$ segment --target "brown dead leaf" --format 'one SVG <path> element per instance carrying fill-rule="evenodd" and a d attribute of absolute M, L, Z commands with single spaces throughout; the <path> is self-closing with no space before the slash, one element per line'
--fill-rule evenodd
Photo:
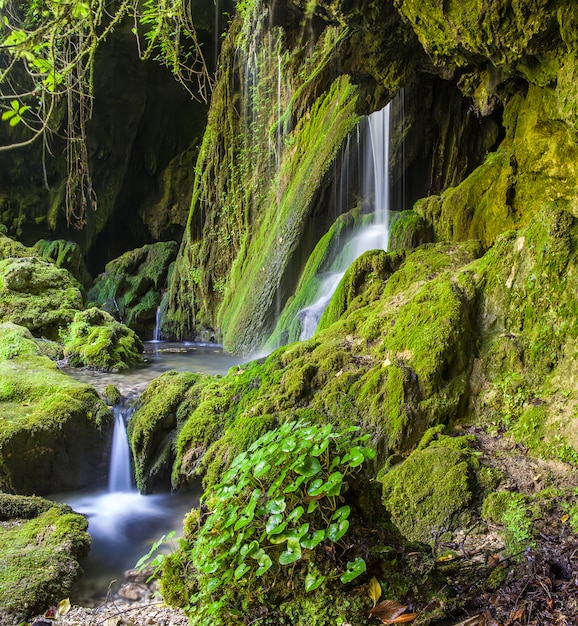
<path fill-rule="evenodd" d="M 370 614 L 374 616 L 384 624 L 406 623 L 414 620 L 417 614 L 413 613 L 409 614 L 404 614 L 408 607 L 404 606 L 393 600 L 385 600 L 376 605 L 370 610 Z"/>

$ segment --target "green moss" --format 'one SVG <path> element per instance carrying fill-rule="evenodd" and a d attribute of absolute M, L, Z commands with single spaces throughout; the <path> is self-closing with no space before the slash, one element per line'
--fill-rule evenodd
<path fill-rule="evenodd" d="M 512 555 L 517 555 L 527 547 L 533 545 L 532 528 L 532 514 L 529 508 L 530 502 L 524 494 L 502 491 L 490 493 L 484 501 L 482 509 L 482 517 L 488 521 L 503 526 L 507 552 Z"/>
<path fill-rule="evenodd" d="M 2 578 L 0 582 L 0 619 L 5 623 L 17 623 L 43 611 L 69 595 L 72 584 L 81 572 L 79 561 L 87 555 L 90 543 L 90 537 L 87 532 L 88 523 L 85 517 L 74 513 L 68 508 L 43 501 L 39 498 L 29 499 L 21 497 L 3 495 L 0 499 L 0 515 L 6 522 L 0 525 L 0 566 L 2 570 Z"/>
<path fill-rule="evenodd" d="M 137 408 L 128 425 L 128 434 L 135 464 L 135 476 L 138 489 L 144 493 L 150 493 L 160 482 L 168 483 L 175 455 L 174 441 L 183 423 L 176 418 L 185 419 L 189 416 L 178 410 L 191 389 L 197 394 L 199 389 L 205 383 L 206 377 L 188 372 L 169 371 L 151 382 L 140 397 Z"/>
<path fill-rule="evenodd" d="M 468 452 L 439 445 L 414 452 L 401 464 L 390 471 L 381 479 L 383 490 L 383 502 L 397 528 L 408 540 L 429 543 L 435 540 L 440 533 L 454 530 L 468 522 L 470 514 L 468 508 L 473 499 L 473 474 Z"/>
<path fill-rule="evenodd" d="M 413 210 L 405 210 L 407 211 L 396 212 L 392 214 L 389 227 L 389 243 L 388 250 L 391 251 L 417 248 L 419 246 L 432 240 L 431 228 L 424 218 Z"/>
<path fill-rule="evenodd" d="M 92 282 L 92 280 L 85 265 L 81 250 L 78 244 L 73 242 L 60 239 L 58 240 L 51 240 L 41 239 L 34 244 L 34 249 L 44 258 L 54 262 L 57 267 L 66 269 L 85 287 Z"/>
<path fill-rule="evenodd" d="M 173 241 L 150 244 L 125 253 L 121 256 L 107 263 L 104 273 L 98 276 L 87 295 L 89 302 L 103 308 L 109 313 L 143 336 L 148 330 L 149 334 L 155 322 L 156 312 L 161 302 L 161 293 L 166 287 L 170 264 L 175 260 L 177 252 L 177 244 Z"/>
<path fill-rule="evenodd" d="M 36 334 L 57 340 L 59 328 L 68 324 L 83 305 L 83 298 L 80 286 L 65 269 L 60 269 L 52 263 L 32 256 L 23 258 L 8 258 L 0 262 L 0 321 L 10 321 L 26 327 Z"/>
<path fill-rule="evenodd" d="M 525 98 L 519 95 L 509 100 L 504 111 L 504 122 L 506 137 L 496 152 L 490 153 L 484 162 L 460 184 L 443 192 L 441 196 L 432 196 L 416 203 L 415 209 L 434 229 L 434 235 L 437 240 L 454 240 L 479 239 L 488 248 L 502 232 L 524 226 L 547 203 L 555 199 L 560 206 L 570 206 L 576 193 L 576 175 L 573 156 L 577 149 L 571 133 L 552 111 L 554 94 L 549 88 L 530 87 Z"/>
<path fill-rule="evenodd" d="M 71 365 L 78 367 L 86 367 L 105 370 L 122 370 L 142 361 L 141 354 L 144 348 L 138 336 L 130 329 L 117 321 L 109 314 L 95 307 L 76 313 L 72 322 L 62 334 L 65 356 Z"/>

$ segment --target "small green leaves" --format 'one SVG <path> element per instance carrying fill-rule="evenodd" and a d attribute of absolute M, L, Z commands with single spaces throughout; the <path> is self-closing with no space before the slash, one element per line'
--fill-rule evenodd
<path fill-rule="evenodd" d="M 310 592 L 316 589 L 326 580 L 326 576 L 322 575 L 316 576 L 310 573 L 305 577 L 305 591 Z"/>
<path fill-rule="evenodd" d="M 361 557 L 357 557 L 353 562 L 347 562 L 347 569 L 344 573 L 340 578 L 341 582 L 345 584 L 353 580 L 366 571 L 366 563 Z"/>
<path fill-rule="evenodd" d="M 358 437 L 356 427 L 343 432 L 336 432 L 331 425 L 314 425 L 303 422 L 286 422 L 277 429 L 268 432 L 249 447 L 248 451 L 236 457 L 220 483 L 213 486 L 202 498 L 210 511 L 191 537 L 191 561 L 198 573 L 199 602 L 215 603 L 211 592 L 234 580 L 254 580 L 272 569 L 276 575 L 280 568 L 296 563 L 325 542 L 340 542 L 349 529 L 352 507 L 344 501 L 350 476 L 354 474 L 366 459 L 372 458 L 372 450 L 363 446 L 364 437 Z M 365 562 L 360 558 L 348 563 L 340 579 L 348 583 L 365 571 Z M 310 571 L 305 578 L 305 591 L 310 592 L 321 587 L 327 577 L 318 571 Z"/>
<path fill-rule="evenodd" d="M 2 121 L 9 121 L 10 126 L 14 126 L 22 121 L 24 113 L 32 108 L 26 105 L 22 105 L 18 100 L 12 100 L 10 103 L 10 107 L 8 110 L 4 111 L 1 117 Z"/>
<path fill-rule="evenodd" d="M 293 563 L 301 558 L 302 552 L 301 546 L 299 540 L 292 537 L 287 539 L 287 547 L 285 551 L 280 554 L 279 559 L 279 563 L 282 565 L 287 565 Z"/>

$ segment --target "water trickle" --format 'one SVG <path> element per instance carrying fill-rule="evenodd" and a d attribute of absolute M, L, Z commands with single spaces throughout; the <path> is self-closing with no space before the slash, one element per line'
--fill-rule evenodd
<path fill-rule="evenodd" d="M 373 223 L 360 229 L 355 235 L 345 242 L 342 249 L 333 264 L 329 273 L 319 276 L 319 286 L 317 290 L 316 299 L 311 305 L 302 309 L 298 314 L 301 325 L 301 341 L 310 338 L 314 333 L 319 321 L 347 268 L 364 252 L 375 249 L 387 250 L 389 237 L 389 139 L 390 103 L 382 109 L 373 113 L 365 120 L 361 129 L 361 144 L 365 143 L 365 149 L 357 155 L 361 161 L 360 168 L 363 177 L 362 184 L 363 201 L 373 213 Z M 349 140 L 347 140 L 341 171 L 342 178 L 349 176 L 349 161 L 350 157 Z M 349 179 L 340 181 L 342 199 L 344 193 L 349 193 Z"/>
<path fill-rule="evenodd" d="M 153 333 L 153 341 L 158 342 L 162 340 L 161 331 L 161 306 L 157 307 L 155 321 L 155 325 Z"/>
<path fill-rule="evenodd" d="M 113 437 L 109 470 L 108 491 L 112 493 L 121 492 L 129 492 L 134 491 L 132 483 L 132 473 L 130 455 L 130 451 L 123 412 L 121 405 L 117 405 L 113 407 L 114 423 Z"/>

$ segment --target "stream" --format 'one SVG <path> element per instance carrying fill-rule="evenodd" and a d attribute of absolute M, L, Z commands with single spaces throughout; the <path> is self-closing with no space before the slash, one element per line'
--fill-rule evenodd
<path fill-rule="evenodd" d="M 65 371 L 75 378 L 90 384 L 102 393 L 107 384 L 114 384 L 122 394 L 123 404 L 115 408 L 115 426 L 111 454 L 108 489 L 88 490 L 51 495 L 51 499 L 69 504 L 74 510 L 87 516 L 92 541 L 90 554 L 82 563 L 84 574 L 75 585 L 70 598 L 73 604 L 89 607 L 100 605 L 108 595 L 117 591 L 124 581 L 124 572 L 134 567 L 139 558 L 148 552 L 152 543 L 171 531 L 181 532 L 183 516 L 198 503 L 201 492 L 200 486 L 189 493 L 140 495 L 134 486 L 126 429 L 127 418 L 130 414 L 130 404 L 145 388 L 152 379 L 169 370 L 188 371 L 215 375 L 224 374 L 232 367 L 240 363 L 242 359 L 225 353 L 215 344 L 176 343 L 152 341 L 145 343 L 144 364 L 124 372 L 110 373 L 66 368 Z"/>

